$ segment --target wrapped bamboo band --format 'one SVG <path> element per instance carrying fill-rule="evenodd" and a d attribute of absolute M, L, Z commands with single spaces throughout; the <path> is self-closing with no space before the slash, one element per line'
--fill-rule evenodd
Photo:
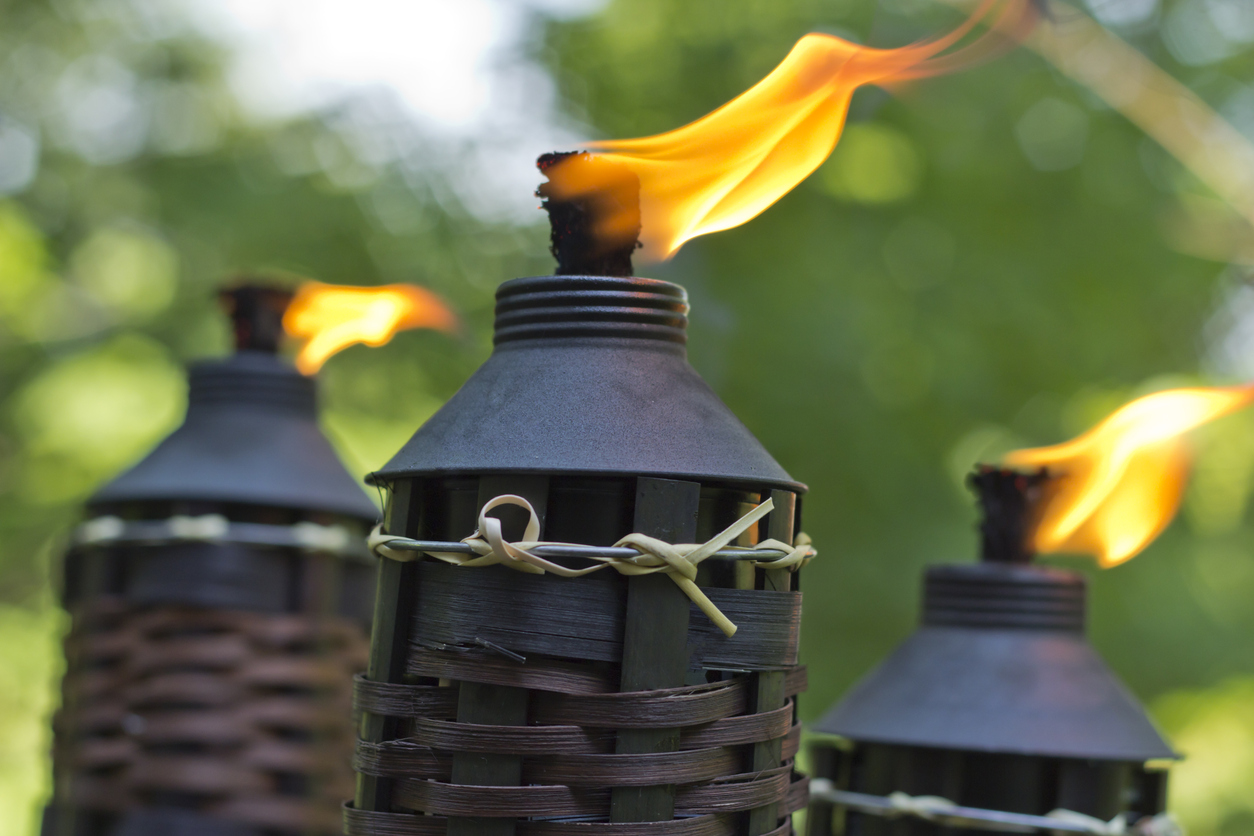
<path fill-rule="evenodd" d="M 465 680 L 536 688 L 533 721 L 544 725 L 575 725 L 606 728 L 648 728 L 686 726 L 707 723 L 743 712 L 747 706 L 747 681 L 744 676 L 720 683 L 641 692 L 603 693 L 607 680 L 578 667 L 547 660 L 529 660 L 525 666 L 487 654 L 446 654 L 417 648 L 410 658 L 410 674 L 431 677 L 457 677 Z M 455 717 L 456 688 L 372 682 L 360 676 L 355 678 L 355 692 L 358 709 L 398 717 Z M 793 696 L 805 689 L 806 678 L 804 665 L 789 670 L 785 685 L 785 696 Z"/>
<path fill-rule="evenodd" d="M 605 711 L 619 710 L 617 715 L 604 714 L 602 718 L 582 717 L 565 721 L 581 725 L 601 725 L 607 727 L 633 727 L 633 721 L 645 728 L 673 725 L 687 725 L 704 721 L 685 718 L 669 720 L 649 718 L 651 725 L 645 726 L 642 720 L 632 720 L 646 706 L 635 701 L 648 702 L 648 695 L 663 692 L 614 692 L 612 673 L 599 671 L 587 666 L 550 659 L 529 659 L 523 664 L 491 652 L 448 653 L 411 646 L 406 673 L 416 677 L 439 678 L 520 687 L 574 697 L 597 696 L 605 702 L 568 703 L 569 706 L 580 705 L 590 712 L 601 710 L 593 707 L 603 705 Z M 786 682 L 786 695 L 791 697 L 805 688 L 805 667 L 792 667 L 788 674 L 793 683 Z M 732 707 L 725 714 L 707 717 L 706 722 L 744 709 Z M 541 712 L 551 696 L 537 695 Z M 723 682 L 707 686 L 693 686 L 693 690 L 720 688 Z M 564 707 L 557 710 L 565 716 L 578 709 Z M 687 706 L 677 700 L 673 705 L 677 713 Z M 687 689 L 667 689 L 666 696 L 678 696 L 675 692 Z M 738 677 L 739 688 L 748 687 Z M 389 688 L 408 687 L 391 684 Z"/>
<path fill-rule="evenodd" d="M 575 695 L 552 693 L 537 694 L 531 716 L 534 722 L 546 724 L 569 724 L 606 728 L 664 728 L 699 725 L 743 713 L 747 708 L 748 677 L 738 676 L 733 679 L 711 684 L 649 691 Z M 806 667 L 798 665 L 786 674 L 784 697 L 791 697 L 806 689 Z"/>
<path fill-rule="evenodd" d="M 66 647 L 69 665 L 64 684 L 65 702 L 55 721 L 59 786 L 67 787 L 66 801 L 84 811 L 124 813 L 158 798 L 176 797 L 196 812 L 257 827 L 277 828 L 286 833 L 330 834 L 338 831 L 340 800 L 352 791 L 350 682 L 352 672 L 365 665 L 366 640 L 360 627 L 339 619 L 167 606 L 143 608 L 101 597 L 77 609 Z M 294 796 L 295 783 L 313 788 Z"/>
<path fill-rule="evenodd" d="M 428 719 L 418 719 L 413 722 L 408 741 L 418 745 L 446 751 L 499 753 L 524 755 L 587 754 L 607 753 L 613 750 L 614 735 L 611 731 L 586 729 L 575 725 L 502 726 L 469 724 Z"/>
<path fill-rule="evenodd" d="M 460 785 L 405 778 L 396 783 L 394 804 L 437 815 L 511 818 L 537 816 L 553 817 L 562 816 L 606 817 L 609 813 L 610 792 L 608 788 L 577 789 L 567 785 L 542 785 L 499 787 Z M 781 804 L 786 814 L 793 803 L 805 804 L 806 793 L 799 789 L 791 794 L 790 767 L 786 766 L 760 773 L 730 775 L 718 782 L 678 787 L 675 798 L 675 816 L 741 812 L 768 804 Z"/>
<path fill-rule="evenodd" d="M 572 694 L 595 694 L 613 692 L 615 679 L 607 673 L 592 669 L 587 666 L 548 659 L 528 659 L 525 665 L 506 657 L 488 652 L 445 653 L 411 645 L 406 672 L 412 676 L 450 679 L 496 685 L 510 686 Z"/>
<path fill-rule="evenodd" d="M 653 691 L 635 692 L 575 694 L 536 691 L 531 712 L 533 722 L 543 725 L 574 725 L 603 728 L 626 728 L 638 723 L 645 728 L 699 725 L 743 712 L 747 706 L 746 684 L 743 676 L 726 682 Z M 395 717 L 453 719 L 456 713 L 457 688 L 373 682 L 358 674 L 354 682 L 356 704 L 359 710 Z M 804 689 L 804 671 L 801 667 L 801 675 L 793 677 L 799 688 L 788 692 L 792 695 Z"/>
<path fill-rule="evenodd" d="M 618 578 L 604 574 L 575 579 L 495 570 L 472 572 L 434 561 L 424 561 L 417 566 L 418 582 L 410 641 L 428 647 L 474 647 L 483 639 L 516 653 L 592 661 L 616 662 L 622 657 L 626 587 Z M 800 592 L 706 588 L 705 597 L 738 625 L 736 635 L 728 637 L 692 605 L 688 636 L 690 667 L 769 671 L 797 663 L 801 599 Z"/>
<path fill-rule="evenodd" d="M 616 735 L 607 729 L 590 729 L 575 725 L 498 726 L 461 723 L 430 719 L 417 719 L 412 723 L 409 736 L 401 740 L 369 745 L 386 747 L 395 744 L 407 743 L 444 751 L 500 753 L 521 755 L 600 754 L 613 751 Z M 772 712 L 724 718 L 681 733 L 680 748 L 688 750 L 754 743 L 787 736 L 792 729 L 792 703 Z"/>
<path fill-rule="evenodd" d="M 551 574 L 566 578 L 578 578 L 609 568 L 627 577 L 661 573 L 670 578 L 728 638 L 736 633 L 737 627 L 696 583 L 698 565 L 733 542 L 774 509 L 773 500 L 765 501 L 708 541 L 700 544 L 673 544 L 639 533 L 628 534 L 615 544 L 614 549 L 629 547 L 638 552 L 634 558 L 591 554 L 582 558 L 594 564 L 575 569 L 536 554 L 537 547 L 578 545 L 539 541 L 540 523 L 538 514 L 527 498 L 505 493 L 485 503 L 479 513 L 477 531 L 462 541 L 473 553 L 435 551 L 402 551 L 389 546 L 405 538 L 384 534 L 378 525 L 367 540 L 371 550 L 388 558 L 401 561 L 413 560 L 422 554 L 459 567 L 479 567 L 502 565 L 530 574 Z M 795 545 L 772 540 L 758 543 L 754 549 L 778 552 L 779 558 L 753 563 L 772 570 L 786 569 L 795 571 L 816 555 L 807 538 L 800 538 Z M 522 541 L 512 542 L 505 541 L 500 520 L 487 515 L 490 510 L 507 505 L 521 507 L 530 514 Z"/>
<path fill-rule="evenodd" d="M 608 815 L 610 795 L 608 788 L 577 790 L 563 785 L 502 787 L 463 785 L 411 779 L 403 779 L 396 782 L 393 793 L 393 805 L 445 816 L 469 816 L 499 818 L 572 816 L 603 817 Z"/>
<path fill-rule="evenodd" d="M 740 755 L 729 747 L 657 754 L 573 754 L 528 758 L 523 761 L 522 776 L 523 783 L 563 784 L 573 786 L 650 786 L 660 782 L 680 784 L 706 782 L 732 772 L 740 763 Z M 357 770 L 367 775 L 449 781 L 451 773 L 451 758 L 440 757 L 428 748 L 409 740 L 375 744 L 360 744 L 354 765 Z"/>
<path fill-rule="evenodd" d="M 522 762 L 524 781 L 558 783 L 574 786 L 652 786 L 660 783 L 689 784 L 713 780 L 738 768 L 741 760 L 738 752 L 728 747 L 651 754 L 578 754 L 550 756 Z"/>
<path fill-rule="evenodd" d="M 649 755 L 619 755 L 607 753 L 555 755 L 524 760 L 522 774 L 524 782 L 572 785 L 649 786 L 661 781 L 678 784 L 710 781 L 731 772 L 740 762 L 741 755 L 729 746 Z M 448 782 L 451 776 L 452 755 L 435 751 L 429 746 L 410 738 L 378 743 L 359 741 L 353 765 L 358 772 L 376 777 L 417 779 Z M 785 736 L 784 759 L 791 760 L 795 755 L 800 742 L 799 726 Z"/>
<path fill-rule="evenodd" d="M 742 713 L 748 709 L 748 677 L 739 676 L 731 680 L 709 684 L 657 690 L 588 695 L 537 694 L 531 716 L 535 722 L 547 724 L 568 724 L 604 728 L 665 728 L 698 725 Z"/>
<path fill-rule="evenodd" d="M 430 748 L 406 739 L 401 739 L 379 743 L 373 743 L 359 740 L 353 760 L 353 770 L 363 774 L 384 777 L 400 776 L 426 780 L 450 781 L 452 766 L 452 756 L 445 753 L 437 753 Z"/>
<path fill-rule="evenodd" d="M 676 794 L 676 814 L 741 812 L 771 804 L 780 804 L 786 807 L 792 782 L 792 770 L 790 764 L 773 769 L 759 772 L 734 775 L 706 785 L 678 788 Z"/>
<path fill-rule="evenodd" d="M 638 755 L 586 754 L 557 755 L 523 760 L 522 777 L 523 783 L 563 784 L 569 786 L 650 786 L 662 781 L 669 783 L 693 783 L 709 781 L 738 767 L 740 755 L 728 747 L 671 753 Z M 451 760 L 409 740 L 377 744 L 360 744 L 353 768 L 364 774 L 388 778 L 415 778 L 448 782 L 451 775 Z"/>
<path fill-rule="evenodd" d="M 422 717 L 451 720 L 456 717 L 458 688 L 390 683 L 371 681 L 361 674 L 354 676 L 354 703 L 358 710 L 392 717 Z"/>
<path fill-rule="evenodd" d="M 728 815 L 703 815 L 657 822 L 629 823 L 590 822 L 562 822 L 527 820 L 518 822 L 518 836 L 734 836 L 735 828 L 733 817 Z M 425 816 L 357 810 L 348 805 L 344 810 L 344 833 L 348 836 L 446 836 L 448 818 L 441 816 Z M 769 836 L 787 836 L 788 830 L 782 829 Z"/>
<path fill-rule="evenodd" d="M 772 711 L 721 719 L 694 729 L 681 730 L 680 749 L 703 748 L 715 745 L 739 745 L 763 742 L 788 735 L 793 726 L 793 704 L 789 700 L 783 707 Z"/>
<path fill-rule="evenodd" d="M 763 671 L 783 670 L 798 664 L 802 595 L 799 591 L 713 588 L 707 591 L 709 599 L 729 614 L 734 615 L 741 627 L 734 636 L 726 637 L 704 618 L 691 617 L 688 638 L 691 668 Z"/>

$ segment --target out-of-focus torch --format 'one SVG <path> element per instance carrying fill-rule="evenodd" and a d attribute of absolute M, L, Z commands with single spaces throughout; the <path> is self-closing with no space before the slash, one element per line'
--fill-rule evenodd
<path fill-rule="evenodd" d="M 934 833 L 939 825 L 965 831 L 1164 834 L 1175 832 L 1164 812 L 1166 765 L 1175 756 L 1131 694 L 1120 683 L 1085 639 L 1085 582 L 1080 574 L 1033 564 L 1036 552 L 1078 552 L 1092 555 L 1105 567 L 1133 557 L 1169 523 L 1179 504 L 1189 464 L 1186 431 L 1249 404 L 1254 388 L 1161 391 L 1126 405 L 1083 436 L 1054 447 L 1018 451 L 1007 457 L 1004 467 L 981 466 L 970 478 L 983 510 L 981 562 L 932 566 L 926 571 L 921 627 L 812 727 L 815 732 L 832 736 L 813 745 L 814 774 L 808 827 L 811 836 Z"/>
<path fill-rule="evenodd" d="M 338 459 L 317 425 L 315 381 L 278 356 L 285 318 L 298 321 L 297 335 L 308 340 L 301 367 L 311 373 L 336 345 L 385 342 L 376 325 L 451 324 L 451 315 L 442 305 L 425 320 L 411 309 L 439 302 L 424 291 L 307 285 L 296 296 L 268 285 L 249 281 L 221 294 L 233 323 L 235 352 L 226 358 L 192 364 L 185 422 L 143 460 L 92 496 L 64 568 L 64 605 L 72 615 L 61 709 L 55 721 L 54 792 L 44 831 L 59 836 L 240 836 L 339 833 L 340 802 L 352 792 L 350 690 L 353 674 L 365 666 L 375 569 L 363 538 L 379 511 Z M 365 304 L 371 326 L 354 330 L 364 304 L 337 304 L 340 321 L 312 328 L 307 313 L 338 293 Z"/>

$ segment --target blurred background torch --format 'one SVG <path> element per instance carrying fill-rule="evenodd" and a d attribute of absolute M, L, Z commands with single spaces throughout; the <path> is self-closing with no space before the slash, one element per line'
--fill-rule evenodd
<path fill-rule="evenodd" d="M 363 538 L 378 511 L 338 459 L 317 425 L 316 383 L 277 355 L 287 318 L 291 334 L 307 339 L 299 363 L 308 375 L 335 351 L 357 341 L 379 344 L 401 327 L 451 327 L 455 319 L 437 298 L 416 288 L 343 288 L 309 283 L 296 294 L 257 283 L 243 283 L 221 294 L 233 325 L 235 353 L 191 366 L 185 423 L 135 466 L 93 495 L 65 563 L 63 603 L 72 616 L 62 706 L 55 720 L 55 794 L 45 819 L 47 836 L 330 834 L 339 831 L 339 804 L 351 791 L 351 675 L 364 668 L 375 572 Z"/>
<path fill-rule="evenodd" d="M 1018 451 L 1006 457 L 1006 467 L 981 467 L 970 477 L 983 511 L 980 563 L 935 565 L 926 570 L 920 628 L 813 726 L 814 732 L 837 737 L 813 744 L 815 776 L 808 828 L 811 836 L 930 833 L 936 825 L 1003 832 L 1172 833 L 1174 826 L 1164 815 L 1167 765 L 1175 756 L 1147 716 L 1085 639 L 1085 580 L 1079 573 L 1033 564 L 1035 553 L 1089 553 L 1105 568 L 1130 559 L 1162 531 L 1174 516 L 1185 486 L 1189 460 L 1186 432 L 1245 406 L 1254 398 L 1254 387 L 1162 391 L 1129 403 L 1083 436 L 1054 447 Z"/>

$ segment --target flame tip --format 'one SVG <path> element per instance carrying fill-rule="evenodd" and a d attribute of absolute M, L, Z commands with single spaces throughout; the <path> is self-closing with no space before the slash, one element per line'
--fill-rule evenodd
<path fill-rule="evenodd" d="M 1247 406 L 1254 397 L 1254 384 L 1236 387 L 1191 387 L 1154 392 L 1125 404 L 1083 435 L 1058 445 L 1013 451 L 1004 461 L 1013 467 L 1038 465 L 1050 478 L 1031 537 L 1036 551 L 1089 554 L 1105 569 L 1127 561 L 1147 547 L 1168 525 L 1178 509 L 1186 485 L 1191 458 L 1185 434 L 1199 426 Z"/>
<path fill-rule="evenodd" d="M 612 198 L 628 209 L 607 212 L 597 219 L 597 235 L 616 240 L 634 226 L 640 227 L 643 256 L 651 261 L 668 259 L 693 237 L 736 227 L 758 216 L 824 163 L 839 140 L 854 89 L 871 84 L 883 86 L 952 71 L 989 57 L 1024 34 L 1032 0 L 983 0 L 965 22 L 946 35 L 895 49 L 878 49 L 859 45 L 831 34 L 811 32 L 799 39 L 780 64 L 760 82 L 704 117 L 667 133 L 632 139 L 595 141 L 586 151 L 545 154 L 536 162 L 546 174 L 552 169 L 563 171 L 565 198 L 595 193 L 610 194 L 620 189 L 605 162 L 629 168 L 639 179 L 639 218 L 633 218 L 635 200 Z M 966 45 L 960 44 L 981 21 L 987 22 L 987 31 Z"/>
<path fill-rule="evenodd" d="M 298 370 L 307 375 L 316 373 L 331 356 L 354 344 L 363 344 L 376 347 L 387 344 L 398 331 L 416 328 L 428 328 L 454 334 L 460 326 L 459 319 L 434 292 L 413 284 L 394 284 L 378 286 L 343 286 L 311 281 L 301 285 L 283 317 L 283 326 L 289 335 L 304 340 L 295 360 Z"/>

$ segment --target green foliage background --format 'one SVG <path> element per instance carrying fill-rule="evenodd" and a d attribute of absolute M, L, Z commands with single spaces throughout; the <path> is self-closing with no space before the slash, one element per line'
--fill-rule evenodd
<path fill-rule="evenodd" d="M 972 464 L 1019 445 L 1053 443 L 1079 432 L 1129 397 L 1148 389 L 1235 373 L 1214 352 L 1245 274 L 1195 236 L 1197 227 L 1229 219 L 1207 192 L 1135 127 L 1025 50 L 978 69 L 918 85 L 895 98 L 871 89 L 856 96 L 846 137 L 825 167 L 750 225 L 690 243 L 675 260 L 639 272 L 684 283 L 692 295 L 691 361 L 794 476 L 810 484 L 804 525 L 823 553 L 807 572 L 804 647 L 812 681 L 802 712 L 812 718 L 912 629 L 921 567 L 931 562 L 973 558 L 973 511 L 961 479 Z M 0 811 L 0 834 L 30 834 L 47 781 L 45 720 L 54 703 L 62 618 L 53 595 L 56 561 L 81 501 L 178 423 L 182 408 L 181 363 L 226 349 L 226 332 L 211 300 L 223 276 L 243 268 L 284 271 L 339 283 L 421 282 L 446 296 L 468 323 L 460 337 L 408 332 L 380 350 L 349 349 L 323 370 L 325 425 L 357 473 L 378 467 L 488 354 L 492 289 L 505 278 L 549 271 L 544 226 L 486 220 L 465 208 L 453 177 L 468 157 L 418 136 L 419 163 L 373 160 L 345 128 L 349 106 L 278 122 L 248 119 L 224 83 L 228 54 L 163 4 L 8 0 L 0 37 L 0 148 L 13 125 L 41 137 L 38 173 L 0 201 Z M 1238 415 L 1200 433 L 1198 470 L 1181 518 L 1135 562 L 1101 573 L 1072 560 L 1092 576 L 1092 637 L 1113 666 L 1157 712 L 1191 760 L 1178 769 L 1175 804 L 1195 834 L 1246 834 L 1254 825 L 1254 569 L 1248 502 L 1254 468 L 1254 415 Z M 878 45 L 898 45 L 956 24 L 956 11 L 924 0 L 615 0 L 585 19 L 537 20 L 535 54 L 555 76 L 566 113 L 592 135 L 635 136 L 667 130 L 704 114 L 764 76 L 805 31 L 827 30 Z M 1231 105 L 1254 78 L 1254 51 L 1232 44 L 1223 58 L 1170 48 L 1173 16 L 1203 14 L 1201 0 L 1176 0 L 1123 35 L 1218 108 Z M 122 69 L 149 107 L 145 133 L 120 153 L 65 115 L 75 76 Z"/>

